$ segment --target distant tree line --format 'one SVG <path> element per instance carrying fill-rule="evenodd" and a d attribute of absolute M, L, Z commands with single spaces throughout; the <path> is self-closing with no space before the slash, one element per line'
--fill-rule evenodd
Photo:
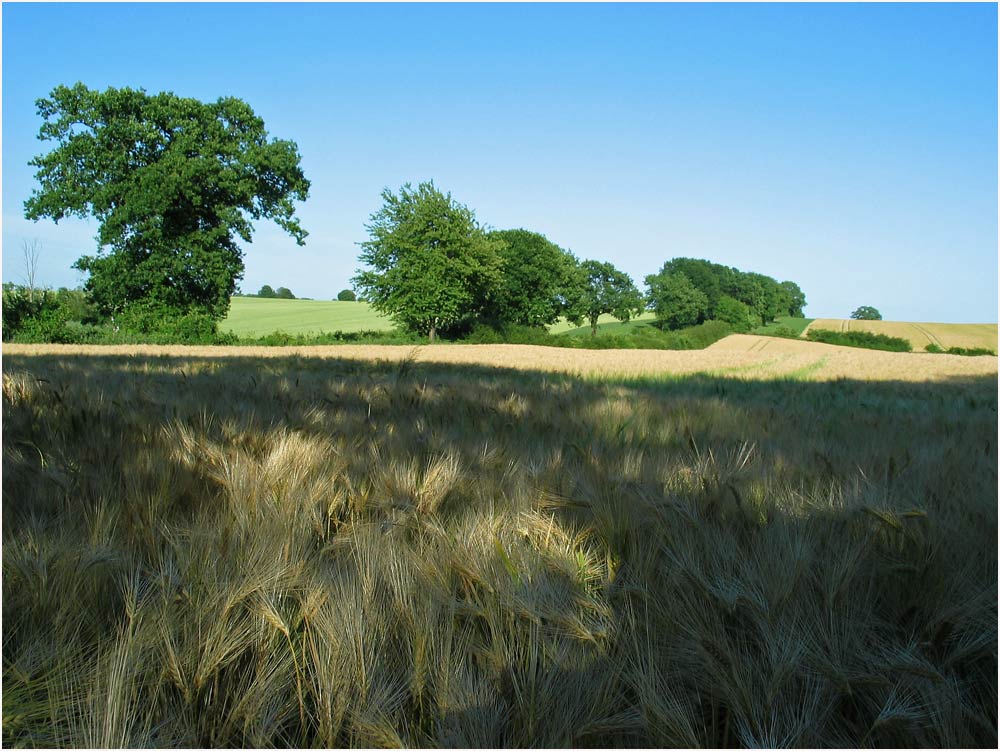
<path fill-rule="evenodd" d="M 287 287 L 278 287 L 277 290 L 273 289 L 270 285 L 264 284 L 255 296 L 261 298 L 290 299 L 296 299 L 296 297 Z"/>
<path fill-rule="evenodd" d="M 245 268 L 239 241 L 251 242 L 254 220 L 271 219 L 301 245 L 307 235 L 295 215 L 295 202 L 307 199 L 309 186 L 295 142 L 270 138 L 263 122 L 244 101 L 229 97 L 210 102 L 125 88 L 96 91 L 80 84 L 58 87 L 35 104 L 42 121 L 38 138 L 55 143 L 52 150 L 32 160 L 39 186 L 23 206 L 27 219 L 93 216 L 99 224 L 97 253 L 79 258 L 74 267 L 88 273 L 83 292 L 92 326 L 199 341 L 215 336 Z M 610 315 L 623 322 L 652 309 L 661 328 L 675 330 L 717 319 L 741 331 L 783 315 L 802 315 L 805 298 L 797 284 L 696 259 L 675 257 L 647 278 L 645 295 L 627 274 L 604 261 L 580 259 L 539 233 L 524 229 L 495 230 L 479 224 L 473 211 L 427 182 L 382 192 L 383 206 L 371 216 L 360 258 L 364 267 L 352 280 L 358 296 L 411 332 L 434 338 L 467 336 L 476 327 L 541 329 L 563 318 L 596 332 L 600 315 Z M 24 294 L 6 291 L 5 338 L 13 335 L 15 321 L 46 318 L 56 327 L 72 301 L 37 294 L 32 273 Z M 262 285 L 257 297 L 295 299 L 289 288 Z M 356 292 L 344 289 L 336 298 L 350 301 Z M 27 253 L 30 270 L 38 254 Z"/>
<path fill-rule="evenodd" d="M 441 335 L 460 335 L 479 324 L 499 329 L 510 326 L 545 327 L 563 317 L 578 325 L 586 320 L 596 335 L 599 316 L 607 314 L 625 322 L 649 309 L 655 313 L 657 325 L 673 331 L 712 320 L 723 321 L 742 332 L 781 316 L 802 317 L 806 299 L 798 284 L 689 257 L 668 260 L 659 272 L 646 277 L 647 294 L 643 295 L 628 275 L 606 262 L 579 259 L 541 234 L 524 229 L 488 230 L 477 222 L 474 212 L 428 182 L 413 187 L 406 183 L 397 194 L 387 189 L 382 193 L 383 205 L 368 223 L 369 240 L 363 243 L 360 260 L 366 267 L 353 278 L 355 286 L 373 306 L 408 329 L 426 335 L 431 342 Z"/>

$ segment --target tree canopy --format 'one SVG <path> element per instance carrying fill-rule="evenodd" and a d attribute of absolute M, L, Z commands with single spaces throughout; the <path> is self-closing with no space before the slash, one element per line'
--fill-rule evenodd
<path fill-rule="evenodd" d="M 857 320 L 882 320 L 882 315 L 877 309 L 871 306 L 861 306 L 851 313 L 850 318 Z"/>
<path fill-rule="evenodd" d="M 503 259 L 500 250 L 503 241 L 489 235 L 477 222 L 473 211 L 437 189 L 432 182 L 423 182 L 414 189 L 408 182 L 401 188 L 398 195 L 387 189 L 382 192 L 383 207 L 372 215 L 366 228 L 370 240 L 361 243 L 362 252 L 358 260 L 372 268 L 358 272 L 352 282 L 375 309 L 390 316 L 405 327 L 426 335 L 432 343 L 437 335 L 475 317 L 492 298 L 500 281 Z"/>
<path fill-rule="evenodd" d="M 665 324 L 668 328 L 675 329 L 692 326 L 703 320 L 709 308 L 709 297 L 692 282 L 683 271 L 647 276 L 645 281 L 649 289 L 648 299 L 659 321 Z"/>
<path fill-rule="evenodd" d="M 237 241 L 252 242 L 253 220 L 272 219 L 302 246 L 306 234 L 295 215 L 294 201 L 307 199 L 309 184 L 302 171 L 295 142 L 269 138 L 263 122 L 246 102 L 228 96 L 209 103 L 168 93 L 151 94 L 128 88 L 97 91 L 78 83 L 72 87 L 58 86 L 35 106 L 43 119 L 38 138 L 56 143 L 55 149 L 32 160 L 40 186 L 25 203 L 25 216 L 30 219 L 94 216 L 99 223 L 97 254 L 80 258 L 75 266 L 89 274 L 85 287 L 103 313 L 119 313 L 135 306 L 162 315 L 201 313 L 217 320 L 224 316 L 244 269 L 243 254 Z"/>
<path fill-rule="evenodd" d="M 591 326 L 591 335 L 596 337 L 599 315 L 609 314 L 617 319 L 626 322 L 643 311 L 644 306 L 642 296 L 629 276 L 617 269 L 610 263 L 591 260 L 586 260 L 580 263 L 574 275 L 575 281 L 571 288 L 571 300 L 567 307 L 567 317 L 571 320 L 587 319 Z"/>
<path fill-rule="evenodd" d="M 666 262 L 658 273 L 646 277 L 649 301 L 661 322 L 670 328 L 679 328 L 690 324 L 689 310 L 698 309 L 697 324 L 709 320 L 725 320 L 740 328 L 750 328 L 781 316 L 802 317 L 806 297 L 795 282 L 779 282 L 771 277 L 759 273 L 742 271 L 734 267 L 728 267 L 702 259 L 675 258 Z M 670 278 L 680 273 L 705 297 L 705 306 L 692 306 L 691 294 L 681 294 L 681 283 Z"/>
<path fill-rule="evenodd" d="M 566 310 L 574 278 L 575 260 L 572 255 L 539 233 L 521 229 L 491 231 L 490 237 L 499 240 L 498 250 L 503 261 L 503 272 L 489 304 L 484 306 L 482 318 L 496 325 L 512 324 L 537 327 L 555 323 Z"/>
<path fill-rule="evenodd" d="M 339 301 L 356 301 L 356 294 L 352 290 L 348 289 L 342 289 L 338 294 L 336 299 Z"/>

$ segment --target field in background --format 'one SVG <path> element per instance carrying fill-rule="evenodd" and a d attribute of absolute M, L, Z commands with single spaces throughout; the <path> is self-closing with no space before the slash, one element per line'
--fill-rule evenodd
<path fill-rule="evenodd" d="M 812 323 L 814 319 L 794 317 L 780 317 L 772 322 L 754 329 L 752 333 L 765 335 L 780 329 L 789 329 L 798 335 L 802 335 L 806 328 Z"/>
<path fill-rule="evenodd" d="M 278 331 L 290 334 L 305 334 L 325 332 L 388 331 L 394 328 L 392 321 L 373 310 L 368 303 L 363 302 L 303 300 L 292 300 L 246 297 L 232 297 L 229 315 L 219 326 L 221 331 L 234 333 L 239 336 L 262 336 Z"/>
<path fill-rule="evenodd" d="M 929 381 L 998 374 L 995 358 L 917 353 L 890 353 L 790 339 L 749 335 L 732 335 L 703 350 L 591 350 L 508 344 L 454 345 L 313 345 L 293 347 L 183 346 L 157 345 L 36 345 L 4 344 L 3 356 L 34 355 L 157 356 L 227 358 L 236 360 L 251 358 L 277 362 L 290 356 L 328 360 L 364 360 L 406 364 L 436 364 L 570 374 L 596 380 L 621 378 L 670 379 L 689 374 L 730 375 L 735 377 L 822 380 L 861 378 L 870 380 Z"/>
<path fill-rule="evenodd" d="M 641 315 L 624 323 L 607 314 L 600 316 L 598 320 L 598 337 L 602 334 L 625 334 L 639 327 L 648 327 L 655 319 L 655 314 L 651 312 L 646 312 Z M 567 333 L 574 336 L 582 335 L 591 336 L 591 329 L 588 321 L 579 326 L 561 318 L 557 323 L 549 326 L 549 332 L 554 334 Z"/>
<path fill-rule="evenodd" d="M 998 324 L 975 324 L 923 323 L 884 321 L 869 321 L 845 319 L 815 319 L 808 328 L 823 329 L 838 331 L 860 331 L 902 338 L 910 341 L 915 351 L 923 352 L 928 344 L 934 344 L 943 349 L 953 347 L 990 349 L 994 352 L 998 352 Z"/>
<path fill-rule="evenodd" d="M 100 348 L 101 357 L 68 354 L 75 348 L 3 347 L 3 743 L 9 746 L 140 747 L 300 746 L 639 747 L 995 747 L 997 739 L 997 403 L 995 359 L 856 351 L 855 379 L 886 356 L 915 369 L 926 362 L 942 380 L 927 383 L 755 379 L 795 353 L 667 352 L 668 361 L 730 368 L 726 376 L 674 377 L 669 386 L 609 379 L 625 359 L 659 356 L 649 352 L 578 352 L 535 347 L 336 348 L 256 353 L 243 349 Z M 600 384 L 551 375 L 569 355 L 586 355 Z M 770 340 L 810 348 L 812 363 L 837 362 L 840 348 Z M 428 362 L 464 353 L 491 366 Z M 976 377 L 946 370 L 992 363 L 993 373 Z M 342 359 L 356 349 L 386 359 Z"/>

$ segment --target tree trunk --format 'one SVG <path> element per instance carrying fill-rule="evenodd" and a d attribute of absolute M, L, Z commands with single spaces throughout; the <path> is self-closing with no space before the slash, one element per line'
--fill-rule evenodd
<path fill-rule="evenodd" d="M 598 320 L 597 318 L 591 318 L 591 336 L 596 338 Z"/>
<path fill-rule="evenodd" d="M 432 324 L 429 331 L 429 343 L 434 343 L 436 339 L 437 332 L 436 328 L 436 324 Z"/>

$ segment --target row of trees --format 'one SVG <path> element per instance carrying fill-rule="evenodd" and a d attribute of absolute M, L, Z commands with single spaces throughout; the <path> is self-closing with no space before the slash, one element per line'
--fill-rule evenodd
<path fill-rule="evenodd" d="M 264 284 L 255 296 L 260 298 L 277 299 L 296 299 L 295 295 L 286 287 L 278 287 L 277 290 L 273 289 L 270 285 Z"/>
<path fill-rule="evenodd" d="M 366 226 L 370 239 L 362 244 L 361 262 L 367 266 L 352 281 L 373 306 L 407 328 L 427 335 L 432 342 L 441 333 L 461 331 L 479 322 L 498 328 L 510 325 L 542 327 L 564 317 L 578 324 L 586 319 L 595 335 L 599 316 L 607 314 L 625 322 L 651 307 L 661 325 L 675 330 L 712 319 L 727 321 L 740 331 L 782 316 L 801 316 L 806 300 L 798 285 L 696 259 L 678 258 L 667 262 L 659 273 L 647 276 L 648 295 L 642 295 L 630 277 L 609 263 L 579 259 L 541 234 L 522 229 L 489 231 L 476 221 L 474 212 L 427 182 L 414 188 L 407 183 L 397 194 L 387 189 L 382 193 L 383 205 Z"/>
<path fill-rule="evenodd" d="M 294 141 L 270 139 L 262 121 L 244 101 L 228 97 L 209 104 L 168 93 L 153 95 L 127 88 L 95 91 L 80 84 L 58 87 L 35 104 L 43 120 L 38 138 L 56 143 L 51 151 L 32 160 L 39 186 L 25 204 L 25 216 L 32 219 L 94 216 L 99 222 L 98 253 L 78 259 L 76 267 L 88 273 L 85 291 L 101 316 L 142 332 L 182 318 L 187 327 L 212 329 L 224 317 L 245 265 L 238 241 L 251 242 L 254 221 L 269 217 L 302 245 L 307 234 L 295 216 L 294 202 L 306 199 L 309 188 Z M 540 234 L 521 229 L 492 231 L 478 224 L 473 211 L 427 183 L 382 193 L 383 207 L 371 217 L 360 259 L 366 266 L 353 280 L 362 297 L 409 329 L 429 336 L 459 333 L 475 325 L 543 327 L 563 317 L 575 322 L 589 321 L 595 334 L 599 315 L 610 314 L 625 322 L 650 306 L 663 326 L 677 328 L 717 317 L 740 327 L 783 314 L 800 315 L 806 299 L 796 285 L 694 259 L 674 259 L 646 280 L 649 295 L 643 296 L 629 277 L 609 263 L 578 259 Z M 264 285 L 257 296 L 294 298 L 290 290 Z M 337 299 L 350 299 L 347 289 Z"/>

